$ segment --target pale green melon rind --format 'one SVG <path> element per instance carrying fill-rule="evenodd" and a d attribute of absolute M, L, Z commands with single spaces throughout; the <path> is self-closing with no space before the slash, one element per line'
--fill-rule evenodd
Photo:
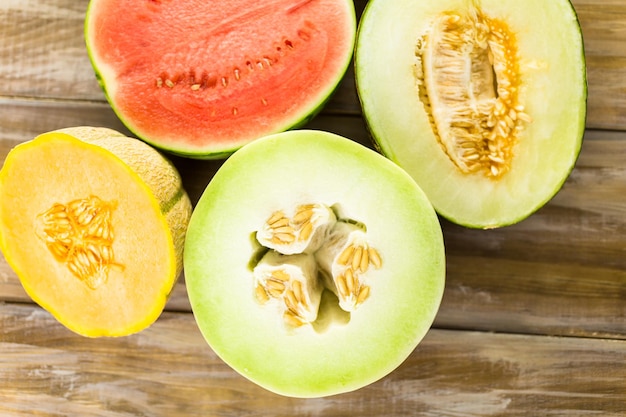
<path fill-rule="evenodd" d="M 526 112 L 535 119 L 527 127 L 515 150 L 516 155 L 509 173 L 499 183 L 480 176 L 467 176 L 460 173 L 443 153 L 432 132 L 424 108 L 417 95 L 413 72 L 415 42 L 425 31 L 431 19 L 444 10 L 462 10 L 469 2 L 461 0 L 448 0 L 437 2 L 422 2 L 373 0 L 369 2 L 363 13 L 358 30 L 355 57 L 355 76 L 358 94 L 368 128 L 378 149 L 408 172 L 426 193 L 439 214 L 451 221 L 471 228 L 490 228 L 512 225 L 528 217 L 549 202 L 562 187 L 574 167 L 581 149 L 585 126 L 587 89 L 585 54 L 579 22 L 572 4 L 568 0 L 519 2 L 492 0 L 477 1 L 488 15 L 506 19 L 517 34 L 524 72 Z"/>
<path fill-rule="evenodd" d="M 92 11 L 96 6 L 96 0 L 91 0 L 87 7 L 83 30 L 87 53 L 97 81 L 104 94 L 107 101 L 118 118 L 136 137 L 153 146 L 171 154 L 188 158 L 210 160 L 226 159 L 243 146 L 256 138 L 235 141 L 231 146 L 207 145 L 202 147 L 186 146 L 180 143 L 171 144 L 164 138 L 154 138 L 143 133 L 115 104 L 115 100 L 109 93 L 110 88 L 105 81 L 106 64 L 98 61 L 93 51 L 91 28 L 89 24 Z M 357 20 L 353 0 L 344 0 L 346 4 L 346 9 L 349 14 L 350 37 L 346 42 L 349 47 L 343 62 L 339 63 L 335 78 L 319 91 L 317 96 L 310 99 L 310 104 L 274 130 L 265 134 L 278 133 L 303 127 L 321 112 L 338 88 L 352 61 L 356 36 Z"/>
<path fill-rule="evenodd" d="M 442 234 L 436 213 L 416 183 L 395 164 L 374 151 L 347 139 L 325 132 L 296 130 L 266 137 L 245 146 L 227 160 L 213 178 L 200 199 L 190 221 L 184 255 L 185 276 L 190 302 L 199 327 L 211 348 L 228 364 L 243 376 L 272 392 L 292 397 L 320 397 L 354 390 L 378 380 L 397 368 L 415 348 L 431 326 L 442 298 L 445 278 L 445 258 Z M 349 325 L 335 327 L 323 334 L 317 334 L 306 326 L 291 334 L 286 332 L 281 319 L 274 312 L 261 308 L 253 297 L 252 278 L 248 265 L 254 249 L 251 237 L 272 211 L 303 202 L 340 203 L 345 213 L 366 224 L 368 237 L 381 253 L 384 265 L 381 270 L 372 270 L 372 296 L 353 314 Z"/>

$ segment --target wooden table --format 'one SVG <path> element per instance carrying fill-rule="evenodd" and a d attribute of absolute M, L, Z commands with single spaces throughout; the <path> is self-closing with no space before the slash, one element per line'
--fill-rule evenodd
<path fill-rule="evenodd" d="M 391 375 L 359 391 L 327 398 L 302 400 L 279 397 L 248 382 L 222 363 L 205 343 L 195 325 L 182 276 L 163 315 L 151 328 L 132 336 L 114 339 L 85 339 L 66 330 L 28 298 L 4 259 L 0 259 L 0 416 L 296 416 L 624 416 L 626 412 L 626 0 L 574 0 L 584 35 L 587 56 L 589 87 L 587 132 L 578 164 L 561 191 L 548 205 L 520 224 L 492 231 L 470 230 L 442 221 L 447 249 L 447 284 L 443 303 L 432 330 L 405 363 Z M 0 159 L 15 145 L 48 130 L 75 125 L 101 125 L 127 132 L 114 115 L 97 84 L 84 47 L 82 33 L 87 0 L 5 0 L 0 3 Z M 308 126 L 332 131 L 369 145 L 350 70 L 333 100 Z M 172 158 L 184 177 L 186 187 L 195 202 L 220 163 Z M 358 0 L 356 9 L 361 12 L 366 0 Z"/>

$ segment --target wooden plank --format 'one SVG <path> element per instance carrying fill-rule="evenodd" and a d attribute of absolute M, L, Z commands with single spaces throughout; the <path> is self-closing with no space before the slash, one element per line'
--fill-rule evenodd
<path fill-rule="evenodd" d="M 83 24 L 88 1 L 64 0 L 41 1 L 37 0 L 7 0 L 0 2 L 0 86 L 0 96 L 10 96 L 48 98 L 71 98 L 89 100 L 103 100 L 104 97 L 100 91 L 89 61 L 84 44 L 83 31 Z"/>
<path fill-rule="evenodd" d="M 295 415 L 360 416 L 555 416 L 588 417 L 592 415 L 617 416 L 626 411 L 626 367 L 623 362 L 626 352 L 626 342 L 588 339 L 543 337 L 439 330 L 432 330 L 409 358 L 391 375 L 359 391 L 320 399 L 295 399 L 278 396 L 254 385 L 226 366 L 206 345 L 190 313 L 166 314 L 147 330 L 129 337 L 108 339 L 89 339 L 74 335 L 59 326 L 45 313 L 35 307 L 6 304 L 0 305 L 0 414 L 9 417 L 27 415 L 50 416 L 68 415 L 93 416 L 291 416 Z"/>
<path fill-rule="evenodd" d="M 88 0 L 33 0 L 25 1 L 12 0 L 0 2 L 0 96 L 29 97 L 69 100 L 82 100 L 104 102 L 105 98 L 97 83 L 85 49 L 83 35 L 83 22 Z M 589 89 L 589 103 L 588 126 L 595 128 L 618 129 L 626 128 L 626 97 L 619 92 L 626 90 L 626 80 L 623 69 L 626 63 L 626 6 L 619 0 L 574 0 L 573 4 L 578 12 L 584 38 L 588 67 Z M 351 67 L 338 90 L 326 107 L 329 111 L 352 114 L 360 114 L 360 108 L 357 98 Z M 355 4 L 358 16 L 366 4 L 366 0 L 356 0 Z"/>
<path fill-rule="evenodd" d="M 2 146 L 3 158 L 9 148 L 14 146 L 18 143 L 32 139 L 42 133 L 52 130 L 73 126 L 104 126 L 130 134 L 107 104 L 98 102 L 64 101 L 5 98 L 0 98 L 0 146 Z"/>
<path fill-rule="evenodd" d="M 448 258 L 448 283 L 438 324 L 445 327 L 474 326 L 513 332 L 539 332 L 551 334 L 590 335 L 625 338 L 626 334 L 624 323 L 626 316 L 626 201 L 626 151 L 623 132 L 588 131 L 579 160 L 570 177 L 556 197 L 531 217 L 514 226 L 486 231 L 466 229 L 444 221 L 443 226 Z"/>
<path fill-rule="evenodd" d="M 65 127 L 82 125 L 95 126 L 107 126 L 132 136 L 130 132 L 124 127 L 106 103 L 69 101 L 67 102 L 0 98 L 0 165 L 3 161 L 10 149 L 19 143 L 29 140 L 44 132 Z M 198 199 L 215 172 L 223 161 L 219 160 L 213 161 L 194 160 L 168 155 L 179 170 L 183 178 L 183 184 L 194 204 Z M 361 117 L 349 116 L 338 116 L 322 113 L 302 128 L 322 129 L 348 137 L 367 146 L 372 146 Z M 0 253 L 0 300 L 27 302 L 29 299 L 2 255 Z M 190 310 L 184 285 L 184 277 L 181 277 L 167 306 L 170 311 Z"/>
<path fill-rule="evenodd" d="M 564 187 L 550 203 L 522 223 L 498 230 L 482 231 L 463 228 L 442 220 L 447 253 L 448 278 L 443 302 L 433 329 L 407 361 L 390 376 L 359 391 L 329 398 L 304 400 L 279 397 L 248 382 L 219 360 L 204 342 L 193 320 L 182 275 L 163 314 L 151 328 L 130 337 L 111 339 L 87 339 L 71 333 L 30 300 L 0 254 L 0 415 L 9 417 L 74 415 L 106 417 L 139 416 L 291 416 L 295 415 L 364 416 L 609 416 L 626 416 L 626 304 L 626 99 L 622 93 L 626 88 L 626 5 L 623 0 L 572 0 L 579 14 L 587 54 L 589 85 L 587 130 L 582 155 Z M 93 73 L 83 44 L 83 18 L 89 0 L 9 0 L 0 2 L 0 164 L 11 147 L 48 130 L 75 125 L 109 126 L 128 134 L 106 102 Z M 306 127 L 333 131 L 372 147 L 360 113 L 352 67 L 322 114 Z M 222 163 L 172 157 L 194 202 Z M 367 0 L 355 1 L 359 15 Z"/>
<path fill-rule="evenodd" d="M 31 139 L 44 132 L 71 126 L 103 126 L 115 129 L 130 136 L 134 136 L 122 124 L 108 105 L 100 102 L 61 101 L 55 100 L 31 100 L 0 97 L 0 163 L 4 161 L 5 156 L 14 145 Z M 372 148 L 372 143 L 363 121 L 359 116 L 339 115 L 333 112 L 324 111 L 302 128 L 319 129 L 343 135 Z M 197 200 L 215 171 L 220 167 L 222 160 L 211 161 L 195 160 L 168 155 L 180 171 L 184 181 L 184 185 L 193 201 Z"/>
<path fill-rule="evenodd" d="M 589 130 L 586 135 L 582 153 L 571 176 L 557 196 L 542 209 L 520 224 L 501 229 L 485 231 L 467 229 L 442 221 L 448 257 L 447 285 L 443 303 L 435 325 L 440 327 L 513 332 L 626 338 L 626 308 L 623 302 L 626 291 L 626 168 L 623 163 L 626 158 L 626 133 Z M 0 101 L 0 162 L 14 144 L 31 138 L 44 131 L 77 124 L 104 125 L 124 130 L 106 103 L 6 100 Z M 183 176 L 184 185 L 195 203 L 222 161 L 201 161 L 171 157 Z M 309 123 L 306 128 L 324 129 L 349 137 L 368 146 L 372 146 L 361 117 L 337 116 L 324 113 Z M 17 279 L 4 260 L 0 257 L 0 300 L 28 302 L 27 297 Z M 166 308 L 172 311 L 190 311 L 182 276 Z"/>
<path fill-rule="evenodd" d="M 597 1 L 593 0 L 571 0 L 578 14 L 583 36 L 587 63 L 588 87 L 588 104 L 587 127 L 613 129 L 624 129 L 626 125 L 626 98 L 623 93 L 625 89 L 626 47 L 626 4 L 620 0 Z"/>
<path fill-rule="evenodd" d="M 0 96 L 105 102 L 105 97 L 97 81 L 86 50 L 83 33 L 85 15 L 89 0 L 11 0 L 0 2 Z M 357 102 L 352 68 L 351 67 L 326 107 L 342 113 L 357 111 Z"/>

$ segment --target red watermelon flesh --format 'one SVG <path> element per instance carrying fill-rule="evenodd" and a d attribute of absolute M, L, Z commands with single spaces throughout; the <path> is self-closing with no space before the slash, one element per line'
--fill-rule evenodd
<path fill-rule="evenodd" d="M 139 137 L 159 148 L 187 156 L 202 158 L 224 157 L 254 139 L 301 125 L 316 114 L 332 93 L 348 68 L 352 56 L 356 27 L 353 1 L 349 0 L 283 0 L 265 1 L 231 0 L 91 0 L 85 23 L 87 49 L 98 78 L 110 104 L 124 124 Z"/>

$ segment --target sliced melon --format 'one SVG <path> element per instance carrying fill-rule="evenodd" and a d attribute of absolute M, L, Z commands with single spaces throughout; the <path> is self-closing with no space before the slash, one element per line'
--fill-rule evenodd
<path fill-rule="evenodd" d="M 85 336 L 123 336 L 143 330 L 158 318 L 182 269 L 182 253 L 187 225 L 191 214 L 191 205 L 175 167 L 147 144 L 106 128 L 75 127 L 43 134 L 32 140 L 19 145 L 10 151 L 0 172 L 0 249 L 30 296 L 72 331 Z"/>
<path fill-rule="evenodd" d="M 245 0 L 199 1 L 170 1 L 91 0 L 85 22 L 86 43 L 91 61 L 109 102 L 119 117 L 134 134 L 155 146 L 183 155 L 201 158 L 218 158 L 226 156 L 246 143 L 264 135 L 281 131 L 303 124 L 317 113 L 335 89 L 350 64 L 355 39 L 356 19 L 352 0 L 276 0 L 261 2 Z"/>
<path fill-rule="evenodd" d="M 442 233 L 435 211 L 414 181 L 395 164 L 372 150 L 340 136 L 320 131 L 298 130 L 269 136 L 245 146 L 228 159 L 208 185 L 192 215 L 185 247 L 185 275 L 189 297 L 198 325 L 211 348 L 228 364 L 248 379 L 273 392 L 292 397 L 317 397 L 355 390 L 382 378 L 402 363 L 424 336 L 432 323 L 440 303 L 444 286 L 445 265 Z"/>
<path fill-rule="evenodd" d="M 557 193 L 573 168 L 580 151 L 586 115 L 586 72 L 582 38 L 575 11 L 568 0 L 518 2 L 513 0 L 446 0 L 431 2 L 372 0 L 368 4 L 361 20 L 355 58 L 356 82 L 365 118 L 376 143 L 384 154 L 404 168 L 421 186 L 439 213 L 450 220 L 469 227 L 488 228 L 509 225 L 520 221 L 539 209 Z"/>

